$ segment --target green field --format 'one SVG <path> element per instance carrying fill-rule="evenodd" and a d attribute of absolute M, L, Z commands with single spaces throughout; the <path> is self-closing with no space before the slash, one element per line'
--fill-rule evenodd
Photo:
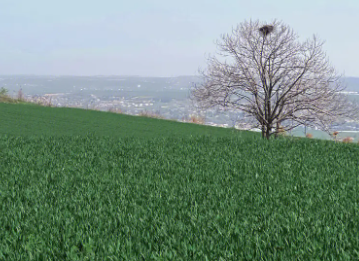
<path fill-rule="evenodd" d="M 219 137 L 226 137 L 229 135 L 248 137 L 257 137 L 258 134 L 249 131 L 243 132 L 221 128 L 216 128 L 208 126 L 190 124 L 166 120 L 153 119 L 128 115 L 122 115 L 99 111 L 89 111 L 81 109 L 67 108 L 60 108 L 42 107 L 37 105 L 17 104 L 10 104 L 0 103 L 0 121 L 1 123 L 0 134 L 6 134 L 20 136 L 68 136 L 85 135 L 89 133 L 99 136 L 109 136 L 114 138 L 123 137 L 133 137 L 139 139 L 151 139 L 157 137 L 187 137 L 190 135 L 207 135 Z"/>
<path fill-rule="evenodd" d="M 295 139 L 262 140 L 259 134 L 219 128 L 85 110 L 22 105 L 0 104 L 0 207 L 0 260 L 359 260 L 358 160 L 359 148 L 358 144 L 344 144 L 321 140 Z"/>

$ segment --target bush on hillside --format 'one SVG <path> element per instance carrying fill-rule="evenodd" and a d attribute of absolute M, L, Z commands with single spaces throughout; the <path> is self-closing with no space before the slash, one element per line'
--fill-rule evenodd
<path fill-rule="evenodd" d="M 114 106 L 113 106 L 109 108 L 108 111 L 109 112 L 121 114 L 124 114 L 124 111 L 120 108 L 118 108 Z"/>
<path fill-rule="evenodd" d="M 139 114 L 139 116 L 151 118 L 164 119 L 164 117 L 158 113 L 154 112 L 149 112 L 151 111 L 144 110 L 145 111 L 141 111 Z"/>
<path fill-rule="evenodd" d="M 353 142 L 353 138 L 351 137 L 347 137 L 343 139 L 342 142 L 345 143 L 352 143 Z"/>
<path fill-rule="evenodd" d="M 8 95 L 8 90 L 6 88 L 2 87 L 0 90 L 0 97 L 7 95 Z"/>
<path fill-rule="evenodd" d="M 283 136 L 281 137 L 287 136 L 287 132 L 285 131 L 284 127 L 280 126 L 279 127 L 277 131 L 277 135 L 275 136 Z"/>
<path fill-rule="evenodd" d="M 194 115 L 190 115 L 188 119 L 188 117 L 183 117 L 182 120 L 184 122 L 199 124 L 205 124 L 205 118 L 201 116 Z"/>
<path fill-rule="evenodd" d="M 6 88 L 2 87 L 0 90 L 0 102 L 11 103 L 15 102 L 14 99 L 11 98 L 8 94 L 8 90 Z"/>
<path fill-rule="evenodd" d="M 25 101 L 25 99 L 22 89 L 20 89 L 17 94 L 17 100 L 21 102 Z"/>

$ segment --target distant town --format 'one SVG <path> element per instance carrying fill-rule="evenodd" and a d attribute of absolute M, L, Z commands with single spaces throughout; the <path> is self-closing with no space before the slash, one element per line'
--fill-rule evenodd
<path fill-rule="evenodd" d="M 62 93 L 57 93 L 53 94 L 45 94 L 42 96 L 27 96 L 27 99 L 35 101 L 41 99 L 49 102 L 52 106 L 61 107 L 71 107 L 104 111 L 108 111 L 119 112 L 132 115 L 150 114 L 160 116 L 167 119 L 182 121 L 186 121 L 192 116 L 203 118 L 205 125 L 215 126 L 228 128 L 231 127 L 238 129 L 250 129 L 250 125 L 240 121 L 242 114 L 229 111 L 225 112 L 218 111 L 217 109 L 209 109 L 204 112 L 194 108 L 188 99 L 182 99 L 178 100 L 174 99 L 163 101 L 160 99 L 154 99 L 142 96 L 127 98 L 123 96 L 107 95 L 109 96 L 97 96 L 94 94 L 90 94 L 90 98 L 81 96 Z M 347 121 L 344 125 L 332 128 L 338 130 L 351 132 L 358 131 L 359 133 L 359 122 Z M 347 95 L 359 95 L 357 92 L 351 92 Z M 255 131 L 258 129 L 252 129 Z"/>
<path fill-rule="evenodd" d="M 195 76 L 170 77 L 166 78 L 144 77 L 127 77 L 109 76 L 87 77 L 65 76 L 0 76 L 0 87 L 4 87 L 8 89 L 11 96 L 16 97 L 20 92 L 26 99 L 57 107 L 71 107 L 104 111 L 109 111 L 134 115 L 141 115 L 147 114 L 173 120 L 182 121 L 188 121 L 192 117 L 200 118 L 203 122 L 203 124 L 221 127 L 232 127 L 238 129 L 250 129 L 250 125 L 241 121 L 243 114 L 239 112 L 228 111 L 224 112 L 217 109 L 209 109 L 205 111 L 201 111 L 192 104 L 188 97 L 191 86 L 200 80 Z M 359 122 L 349 121 L 340 126 L 336 129 L 344 132 L 359 132 Z M 353 99 L 359 100 L 358 86 L 355 81 L 344 94 Z"/>

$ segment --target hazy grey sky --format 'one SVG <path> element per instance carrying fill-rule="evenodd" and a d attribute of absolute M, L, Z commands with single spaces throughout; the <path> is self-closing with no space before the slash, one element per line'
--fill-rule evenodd
<path fill-rule="evenodd" d="M 0 74 L 81 75 L 120 75 L 165 76 L 192 75 L 197 74 L 198 68 L 205 68 L 206 55 L 215 52 L 216 48 L 214 42 L 223 33 L 229 33 L 234 26 L 243 21 L 251 19 L 264 21 L 281 20 L 292 28 L 304 39 L 315 34 L 327 42 L 324 47 L 333 65 L 347 76 L 359 76 L 359 67 L 357 63 L 359 56 L 359 0 L 353 0 L 233 0 L 126 0 L 63 0 L 59 1 L 45 0 L 0 0 Z"/>

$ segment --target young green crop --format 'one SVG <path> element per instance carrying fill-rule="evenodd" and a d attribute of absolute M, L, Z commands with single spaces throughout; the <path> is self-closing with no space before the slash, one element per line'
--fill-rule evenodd
<path fill-rule="evenodd" d="M 102 137 L 94 135 L 67 137 L 19 137 L 0 135 L 0 225 L 0 260 L 355 260 L 359 258 L 359 250 L 358 181 L 358 164 L 359 146 L 352 144 L 347 145 L 315 140 L 296 140 L 280 139 L 267 142 L 255 137 L 166 137 L 153 139 Z"/>
<path fill-rule="evenodd" d="M 83 136 L 89 133 L 95 134 L 97 136 L 124 137 L 132 137 L 146 140 L 158 137 L 183 137 L 205 135 L 219 137 L 237 136 L 246 137 L 251 137 L 258 136 L 258 133 L 246 131 L 239 131 L 232 129 L 219 128 L 188 123 L 183 123 L 174 121 L 154 119 L 149 118 L 98 111 L 89 111 L 81 109 L 67 108 L 56 108 L 44 107 L 32 104 L 8 104 L 0 103 L 0 119 L 1 125 L 0 130 L 0 134 L 16 136 L 44 136 L 48 137 L 53 136 Z"/>

